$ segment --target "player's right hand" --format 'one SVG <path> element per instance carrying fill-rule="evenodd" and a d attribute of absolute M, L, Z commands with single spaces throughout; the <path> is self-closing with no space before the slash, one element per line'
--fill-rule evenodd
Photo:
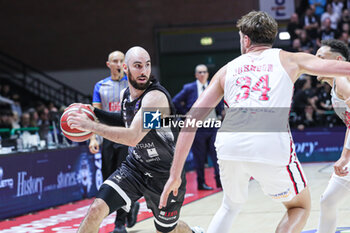
<path fill-rule="evenodd" d="M 158 208 L 161 209 L 164 207 L 166 207 L 169 195 L 172 191 L 174 196 L 177 196 L 178 192 L 178 188 L 180 187 L 182 181 L 180 177 L 179 178 L 175 178 L 171 176 L 170 176 L 168 180 L 163 189 L 160 200 Z"/>
<path fill-rule="evenodd" d="M 99 152 L 99 144 L 95 137 L 95 136 L 94 134 L 90 140 L 89 147 L 89 149 L 90 153 L 95 154 L 98 152 Z"/>
<path fill-rule="evenodd" d="M 349 172 L 347 167 L 344 167 L 348 164 L 349 160 L 343 157 L 342 157 L 337 161 L 335 162 L 334 167 L 335 174 L 339 176 L 346 176 Z"/>

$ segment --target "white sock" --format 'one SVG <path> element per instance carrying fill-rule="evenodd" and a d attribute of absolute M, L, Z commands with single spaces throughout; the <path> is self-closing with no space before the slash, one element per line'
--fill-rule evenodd
<path fill-rule="evenodd" d="M 207 233 L 219 233 L 217 232 L 224 233 L 228 233 L 231 229 L 234 218 L 237 216 L 240 211 L 243 204 L 239 203 L 234 203 L 232 202 L 224 195 L 223 201 L 219 209 L 216 213 L 211 222 L 207 231 Z"/>
<path fill-rule="evenodd" d="M 325 191 L 321 197 L 321 209 L 318 229 L 317 233 L 328 233 L 336 231 L 337 211 L 339 206 L 346 198 L 350 196 L 350 191 L 345 187 L 338 182 L 345 182 L 341 178 L 333 176 L 330 181 Z"/>

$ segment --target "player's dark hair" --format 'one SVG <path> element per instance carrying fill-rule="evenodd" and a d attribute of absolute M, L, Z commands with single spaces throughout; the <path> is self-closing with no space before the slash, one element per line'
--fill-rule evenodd
<path fill-rule="evenodd" d="M 336 52 L 342 55 L 346 60 L 347 61 L 349 61 L 349 50 L 347 45 L 342 41 L 333 39 L 328 39 L 330 40 L 322 40 L 321 43 L 322 46 L 326 46 L 330 47 L 330 51 L 332 52 Z"/>

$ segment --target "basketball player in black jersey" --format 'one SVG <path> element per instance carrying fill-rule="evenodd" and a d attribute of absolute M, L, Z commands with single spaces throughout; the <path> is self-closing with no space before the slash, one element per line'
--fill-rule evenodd
<path fill-rule="evenodd" d="M 157 81 L 150 79 L 151 67 L 151 61 L 148 52 L 140 47 L 132 47 L 126 54 L 123 68 L 128 77 L 128 87 L 123 93 L 121 114 L 102 111 L 89 105 L 93 110 L 101 123 L 91 121 L 85 114 L 73 113 L 68 117 L 68 124 L 71 128 L 75 128 L 86 131 L 91 131 L 109 140 L 129 146 L 129 154 L 126 160 L 103 184 L 80 226 L 78 232 L 98 232 L 99 226 L 105 217 L 116 210 L 122 208 L 129 212 L 131 203 L 144 196 L 148 207 L 153 211 L 154 221 L 157 232 L 170 232 L 179 233 L 204 232 L 199 227 L 191 228 L 185 223 L 179 219 L 180 210 L 183 202 L 186 190 L 186 182 L 184 170 L 182 174 L 182 183 L 177 193 L 171 194 L 167 206 L 161 209 L 158 208 L 161 193 L 168 178 L 177 137 L 177 133 L 175 129 L 170 130 L 154 129 L 147 130 L 143 129 L 143 116 L 141 108 L 145 108 L 149 111 L 159 113 L 160 108 L 164 115 L 175 114 L 169 93 Z M 125 122 L 126 127 L 120 127 Z"/>

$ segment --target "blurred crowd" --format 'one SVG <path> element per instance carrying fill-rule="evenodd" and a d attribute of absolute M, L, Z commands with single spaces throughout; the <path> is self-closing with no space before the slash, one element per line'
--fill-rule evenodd
<path fill-rule="evenodd" d="M 45 103 L 41 101 L 30 101 L 30 104 L 23 104 L 23 101 L 21 101 L 21 93 L 15 90 L 16 88 L 7 83 L 0 85 L 0 129 L 17 129 L 22 128 L 41 127 L 46 125 L 51 126 L 53 121 L 58 121 L 58 117 L 59 113 L 57 106 L 52 103 Z M 0 135 L 4 137 L 9 137 L 7 132 Z M 62 110 L 63 108 L 59 109 Z"/>
<path fill-rule="evenodd" d="M 337 39 L 344 41 L 348 46 L 350 41 L 349 35 L 350 31 L 350 15 L 348 7 L 350 7 L 350 1 L 342 0 L 302 0 L 296 11 L 291 17 L 287 27 L 288 32 L 290 35 L 290 46 L 289 51 L 296 52 L 304 52 L 314 54 L 320 46 L 322 40 Z M 291 127 L 302 130 L 306 127 L 322 126 L 331 127 L 341 124 L 340 120 L 335 115 L 331 104 L 330 85 L 318 82 L 315 77 L 304 75 L 295 83 L 295 87 L 290 120 Z"/>

